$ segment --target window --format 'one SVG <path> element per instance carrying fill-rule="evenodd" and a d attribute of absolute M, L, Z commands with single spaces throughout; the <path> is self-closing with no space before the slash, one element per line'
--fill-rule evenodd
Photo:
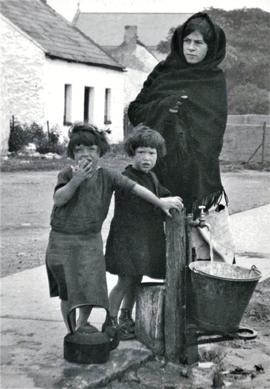
<path fill-rule="evenodd" d="M 64 91 L 64 125 L 71 125 L 72 123 L 71 106 L 72 108 L 72 86 L 69 84 L 65 84 Z"/>
<path fill-rule="evenodd" d="M 111 124 L 111 89 L 107 88 L 105 90 L 105 101 L 104 118 L 104 124 Z"/>
<path fill-rule="evenodd" d="M 84 122 L 93 122 L 93 107 L 94 93 L 94 89 L 95 88 L 86 86 L 84 89 Z"/>

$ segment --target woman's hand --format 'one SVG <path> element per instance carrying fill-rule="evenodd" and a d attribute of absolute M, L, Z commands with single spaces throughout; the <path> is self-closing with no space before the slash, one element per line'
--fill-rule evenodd
<path fill-rule="evenodd" d="M 169 108 L 169 112 L 172 113 L 176 114 L 177 113 L 179 112 L 179 109 L 182 104 L 180 101 L 177 101 L 175 105 L 173 107 Z"/>
<path fill-rule="evenodd" d="M 169 112 L 172 113 L 178 113 L 180 109 L 180 108 L 183 104 L 186 100 L 187 102 L 188 96 L 184 95 L 182 95 L 177 102 L 173 106 L 169 108 Z"/>
<path fill-rule="evenodd" d="M 167 216 L 171 217 L 170 210 L 172 208 L 177 210 L 180 211 L 183 207 L 184 206 L 181 197 L 175 196 L 177 197 L 170 197 L 160 198 L 161 204 L 162 202 L 161 208 L 166 214 Z"/>

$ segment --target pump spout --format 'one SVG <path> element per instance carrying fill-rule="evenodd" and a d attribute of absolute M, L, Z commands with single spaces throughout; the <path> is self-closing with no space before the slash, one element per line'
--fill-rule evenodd
<path fill-rule="evenodd" d="M 211 262 L 212 264 L 213 260 L 213 249 L 212 236 L 211 225 L 208 223 L 206 221 L 205 207 L 204 205 L 200 205 L 198 208 L 200 209 L 200 213 L 199 217 L 195 220 L 193 220 L 192 214 L 189 214 L 188 217 L 188 222 L 190 226 L 195 227 L 201 228 L 206 228 L 209 232 L 209 254 Z"/>
<path fill-rule="evenodd" d="M 188 217 L 188 221 L 191 226 L 194 227 L 204 228 L 205 226 L 211 233 L 211 227 L 209 223 L 206 223 L 205 205 L 200 205 L 198 208 L 200 209 L 200 213 L 199 217 L 195 220 L 193 220 L 192 215 L 193 214 L 189 214 Z"/>

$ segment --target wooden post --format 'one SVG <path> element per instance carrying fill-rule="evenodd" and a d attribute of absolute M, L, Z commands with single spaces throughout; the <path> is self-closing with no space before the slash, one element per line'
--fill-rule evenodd
<path fill-rule="evenodd" d="M 265 142 L 266 126 L 266 121 L 264 121 L 263 126 L 262 142 L 262 150 L 261 161 L 262 169 L 264 168 L 264 164 L 265 152 Z"/>
<path fill-rule="evenodd" d="M 186 224 L 185 210 L 183 209 L 180 213 L 175 210 L 171 210 L 172 218 L 167 218 L 166 225 L 166 238 L 167 242 L 166 261 L 166 282 L 165 305 L 164 329 L 165 345 L 165 356 L 169 361 L 177 363 L 181 362 L 182 363 L 186 362 L 185 329 L 186 324 L 185 287 L 185 276 L 186 254 L 186 239 L 185 222 Z"/>
<path fill-rule="evenodd" d="M 12 116 L 12 130 L 14 130 L 15 124 L 15 118 L 13 114 Z"/>
<path fill-rule="evenodd" d="M 191 306 L 192 302 L 192 293 L 190 272 L 188 270 L 186 273 L 185 282 L 186 314 L 185 338 L 186 344 L 186 350 L 187 363 L 190 365 L 198 362 L 199 360 L 198 344 L 197 331 L 196 325 L 192 324 Z M 193 213 L 187 215 L 186 224 L 186 247 L 187 251 L 186 266 L 187 266 L 191 263 L 193 259 L 192 246 L 192 238 L 191 229 L 192 231 L 191 223 L 193 219 Z"/>
<path fill-rule="evenodd" d="M 50 130 L 49 122 L 47 119 L 46 123 L 47 127 L 47 132 L 48 138 L 49 140 Z"/>

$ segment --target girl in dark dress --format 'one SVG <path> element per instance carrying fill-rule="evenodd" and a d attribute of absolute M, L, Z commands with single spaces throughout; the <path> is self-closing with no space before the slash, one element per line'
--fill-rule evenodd
<path fill-rule="evenodd" d="M 135 298 L 135 288 L 141 281 L 143 275 L 155 278 L 165 278 L 165 251 L 164 218 L 160 210 L 148 203 L 132 195 L 127 197 L 125 193 L 116 191 L 114 216 L 111 225 L 106 247 L 106 270 L 113 274 L 118 274 L 118 282 L 111 292 L 109 298 L 111 319 L 117 326 L 117 315 L 122 302 L 122 307 L 119 322 L 120 339 L 130 339 L 134 337 L 134 323 L 131 316 Z M 125 149 L 128 155 L 132 157 L 132 165 L 127 166 L 122 174 L 148 189 L 159 197 L 170 196 L 169 191 L 161 185 L 152 170 L 156 163 L 158 157 L 165 156 L 165 141 L 159 133 L 143 125 L 139 125 L 125 143 Z"/>
<path fill-rule="evenodd" d="M 115 190 L 119 190 L 129 196 L 133 194 L 141 197 L 160 208 L 168 215 L 170 208 L 179 208 L 181 204 L 180 198 L 175 197 L 165 201 L 121 174 L 99 166 L 99 159 L 109 148 L 104 132 L 89 124 L 77 123 L 72 127 L 68 149 L 68 155 L 75 160 L 76 167 L 68 166 L 59 173 L 54 195 L 54 205 L 51 217 L 51 230 L 46 255 L 46 261 L 51 297 L 59 296 L 61 300 L 61 307 L 63 318 L 68 330 L 74 330 L 86 325 L 91 311 L 91 307 L 95 306 L 109 309 L 104 255 L 101 234 L 101 227 L 107 215 L 112 195 Z M 76 322 L 75 309 L 79 308 L 79 316 Z"/>
<path fill-rule="evenodd" d="M 206 208 L 208 221 L 211 225 L 213 246 L 215 259 L 233 263 L 234 250 L 228 220 L 227 197 L 221 181 L 219 158 L 221 152 L 227 117 L 227 100 L 225 76 L 219 65 L 225 57 L 226 47 L 226 40 L 224 32 L 221 27 L 214 23 L 206 13 L 197 13 L 192 16 L 182 25 L 176 28 L 171 41 L 171 51 L 167 58 L 156 66 L 148 77 L 136 99 L 129 106 L 128 115 L 131 122 L 134 126 L 142 122 L 158 131 L 166 141 L 167 153 L 165 157 L 158 161 L 155 171 L 161 183 L 171 191 L 172 195 L 182 196 L 187 211 L 193 213 L 196 218 L 198 214 L 198 206 L 203 204 Z M 194 229 L 194 247 L 198 258 L 209 258 L 209 239 L 206 229 Z M 207 247 L 202 249 L 205 242 Z"/>

